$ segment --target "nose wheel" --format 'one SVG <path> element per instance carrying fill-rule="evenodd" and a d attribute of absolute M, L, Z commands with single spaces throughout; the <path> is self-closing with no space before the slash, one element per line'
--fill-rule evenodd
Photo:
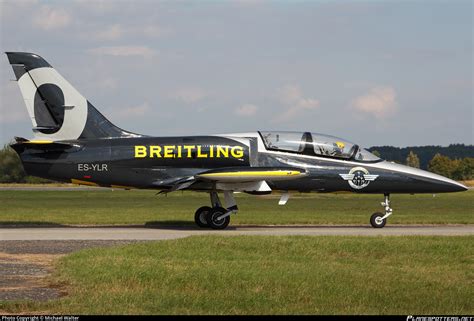
<path fill-rule="evenodd" d="M 371 215 L 370 222 L 373 228 L 382 228 L 384 227 L 386 223 L 386 219 L 383 219 L 384 214 L 380 213 L 381 212 L 377 212 Z"/>
<path fill-rule="evenodd" d="M 389 194 L 384 194 L 384 200 L 385 201 L 380 204 L 384 207 L 384 214 L 379 212 L 373 213 L 370 219 L 370 224 L 375 228 L 382 228 L 386 225 L 387 219 L 393 212 L 392 208 L 390 208 L 390 201 Z"/>

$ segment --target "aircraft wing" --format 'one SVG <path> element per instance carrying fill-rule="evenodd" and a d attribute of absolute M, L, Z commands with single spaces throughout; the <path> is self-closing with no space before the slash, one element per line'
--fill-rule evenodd
<path fill-rule="evenodd" d="M 289 167 L 233 167 L 229 168 L 223 168 L 207 171 L 196 175 L 196 178 L 203 180 L 225 183 L 233 183 L 254 182 L 263 181 L 290 180 L 300 178 L 307 175 L 307 173 L 304 169 Z"/>
<path fill-rule="evenodd" d="M 268 193 L 272 190 L 266 181 L 287 180 L 293 180 L 307 175 L 306 170 L 293 167 L 232 167 L 230 168 L 223 168 L 211 170 L 197 174 L 196 177 L 200 181 L 213 183 L 218 190 L 226 190 L 247 192 L 254 193 Z"/>
<path fill-rule="evenodd" d="M 167 193 L 181 190 L 185 190 L 196 184 L 201 185 L 203 183 L 207 186 L 214 186 L 219 190 L 227 190 L 251 192 L 270 192 L 271 190 L 266 181 L 289 180 L 300 178 L 308 174 L 304 169 L 289 167 L 231 167 L 215 169 L 199 173 L 193 176 L 174 178 L 158 181 L 152 185 L 164 188 L 163 193 Z"/>
<path fill-rule="evenodd" d="M 214 186 L 219 190 L 227 190 L 253 192 L 270 192 L 271 190 L 266 181 L 285 180 L 290 180 L 300 178 L 307 175 L 307 172 L 303 169 L 288 167 L 233 167 L 229 168 L 223 168 L 206 171 L 197 174 L 193 176 L 184 177 L 158 181 L 153 184 L 157 187 L 164 187 L 163 193 L 173 192 L 174 191 L 187 189 L 195 184 L 202 184 Z"/>

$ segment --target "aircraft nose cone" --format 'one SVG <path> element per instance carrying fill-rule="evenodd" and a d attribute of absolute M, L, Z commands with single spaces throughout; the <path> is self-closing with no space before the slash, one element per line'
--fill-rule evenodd
<path fill-rule="evenodd" d="M 456 181 L 439 175 L 435 175 L 430 173 L 431 174 L 425 175 L 427 176 L 433 192 L 456 192 L 467 191 L 468 189 L 466 186 Z"/>
<path fill-rule="evenodd" d="M 386 169 L 392 172 L 393 175 L 398 176 L 399 182 L 399 189 L 396 190 L 400 192 L 419 193 L 434 193 L 457 192 L 465 191 L 469 189 L 462 184 L 456 181 L 440 175 L 427 171 L 411 167 L 404 165 L 386 162 L 381 165 Z M 395 189 L 393 185 L 392 183 L 392 188 Z"/>
<path fill-rule="evenodd" d="M 468 189 L 469 188 L 464 185 L 455 181 L 452 181 L 455 183 L 452 183 L 450 187 L 452 192 L 456 192 L 467 191 Z"/>

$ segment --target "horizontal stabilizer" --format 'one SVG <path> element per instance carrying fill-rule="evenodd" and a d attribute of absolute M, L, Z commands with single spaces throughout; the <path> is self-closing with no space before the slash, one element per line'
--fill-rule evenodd
<path fill-rule="evenodd" d="M 51 132 L 59 130 L 60 127 L 58 126 L 37 126 L 32 128 L 33 132 L 51 131 Z"/>
<path fill-rule="evenodd" d="M 56 142 L 48 140 L 29 140 L 19 137 L 15 137 L 16 143 L 9 145 L 17 151 L 22 151 L 25 149 L 33 149 L 49 151 L 54 151 L 69 150 L 73 148 L 79 150 L 82 146 L 78 144 L 67 143 L 63 142 Z"/>

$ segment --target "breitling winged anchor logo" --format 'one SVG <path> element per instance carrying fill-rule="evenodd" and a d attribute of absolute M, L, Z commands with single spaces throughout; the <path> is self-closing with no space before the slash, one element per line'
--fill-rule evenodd
<path fill-rule="evenodd" d="M 371 175 L 368 170 L 362 167 L 355 167 L 350 170 L 348 174 L 339 174 L 344 180 L 348 181 L 349 185 L 354 189 L 362 189 L 369 185 L 369 183 L 375 180 L 380 175 Z"/>

